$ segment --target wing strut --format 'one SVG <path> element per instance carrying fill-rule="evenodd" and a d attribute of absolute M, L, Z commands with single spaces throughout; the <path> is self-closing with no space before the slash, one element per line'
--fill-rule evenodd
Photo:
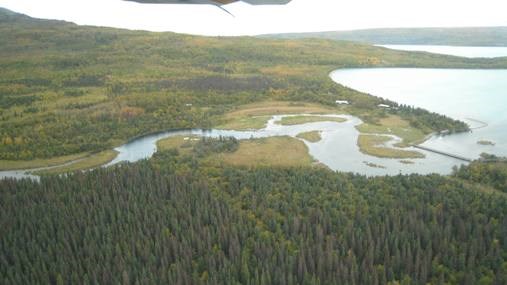
<path fill-rule="evenodd" d="M 208 4 L 216 7 L 220 9 L 233 17 L 236 17 L 226 9 L 220 5 L 228 4 L 230 3 L 237 2 L 234 0 L 206 0 L 202 1 L 196 0 L 188 0 L 185 2 L 189 3 L 202 4 Z"/>
<path fill-rule="evenodd" d="M 236 17 L 226 9 L 223 7 L 217 4 L 215 4 L 213 5 L 224 11 L 233 17 Z"/>

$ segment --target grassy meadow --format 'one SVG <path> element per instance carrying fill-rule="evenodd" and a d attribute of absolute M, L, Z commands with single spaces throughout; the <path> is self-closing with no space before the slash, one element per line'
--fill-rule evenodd
<path fill-rule="evenodd" d="M 385 143 L 391 140 L 391 137 L 383 135 L 370 135 L 360 134 L 357 143 L 360 151 L 366 154 L 378 157 L 385 158 L 396 158 L 400 159 L 413 158 L 425 158 L 424 154 L 420 153 L 421 152 L 400 149 L 384 146 Z"/>
<path fill-rule="evenodd" d="M 340 123 L 346 121 L 346 119 L 338 117 L 315 116 L 304 116 L 300 115 L 302 116 L 296 116 L 284 117 L 280 120 L 280 124 L 283 125 L 296 125 L 308 123 L 319 122 L 329 121 L 330 122 L 336 122 Z"/>
<path fill-rule="evenodd" d="M 298 134 L 297 137 L 300 138 L 301 138 L 309 142 L 317 142 L 321 140 L 321 135 L 319 131 L 309 131 L 311 132 L 306 132 Z"/>

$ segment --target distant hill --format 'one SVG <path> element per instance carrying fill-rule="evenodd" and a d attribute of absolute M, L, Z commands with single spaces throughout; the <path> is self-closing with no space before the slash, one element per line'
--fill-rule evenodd
<path fill-rule="evenodd" d="M 293 39 L 306 38 L 320 38 L 336 40 L 345 40 L 363 42 L 375 44 L 402 44 L 425 45 L 445 45 L 468 46 L 507 46 L 507 27 L 470 27 L 468 28 L 397 28 L 375 29 L 344 31 L 334 31 L 306 33 L 297 33 L 275 34 L 260 35 L 260 37 Z"/>
<path fill-rule="evenodd" d="M 11 22 L 17 21 L 23 19 L 25 20 L 30 18 L 22 14 L 16 13 L 10 10 L 0 7 L 0 23 Z"/>
<path fill-rule="evenodd" d="M 33 25 L 43 25 L 43 27 L 57 27 L 63 24 L 69 24 L 76 25 L 66 21 L 61 20 L 41 19 L 37 18 L 33 18 L 27 15 L 19 13 L 0 7 L 0 25 L 15 25 L 15 27 L 33 27 Z"/>

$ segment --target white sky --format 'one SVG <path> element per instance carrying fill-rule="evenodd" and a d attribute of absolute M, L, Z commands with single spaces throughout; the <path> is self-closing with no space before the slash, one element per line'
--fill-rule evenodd
<path fill-rule="evenodd" d="M 39 18 L 66 20 L 80 24 L 157 31 L 170 31 L 184 33 L 207 35 L 251 35 L 267 33 L 343 30 L 384 27 L 441 27 L 480 26 L 507 26 L 507 0 L 501 0 L 377 0 L 294 0 L 286 6 L 251 6 L 245 3 L 234 3 L 224 7 L 236 16 L 233 17 L 217 8 L 209 5 L 158 5 L 140 4 L 118 0 L 0 0 L 0 6 L 18 12 Z"/>

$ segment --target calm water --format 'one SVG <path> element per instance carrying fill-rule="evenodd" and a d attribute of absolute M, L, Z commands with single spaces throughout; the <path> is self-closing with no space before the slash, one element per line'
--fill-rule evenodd
<path fill-rule="evenodd" d="M 507 157 L 507 70 L 472 70 L 438 69 L 383 68 L 381 69 L 347 69 L 334 71 L 331 76 L 334 81 L 357 90 L 392 100 L 401 103 L 419 107 L 465 121 L 473 127 L 481 127 L 469 133 L 433 138 L 422 145 L 476 159 L 483 152 L 491 153 Z M 476 144 L 480 140 L 486 140 L 494 142 L 496 146 L 484 146 Z"/>
<path fill-rule="evenodd" d="M 271 118 L 264 129 L 253 131 L 209 130 L 202 130 L 198 129 L 190 130 L 169 131 L 143 137 L 116 148 L 119 154 L 116 158 L 104 167 L 110 166 L 122 162 L 132 162 L 151 157 L 156 151 L 156 144 L 158 140 L 174 136 L 200 136 L 209 137 L 230 136 L 240 139 L 261 138 L 277 136 L 290 136 L 295 138 L 299 133 L 311 131 L 320 131 L 322 137 L 321 141 L 313 143 L 300 139 L 307 145 L 310 155 L 315 159 L 333 170 L 359 173 L 371 176 L 378 175 L 390 175 L 416 173 L 426 174 L 431 173 L 449 173 L 453 165 L 460 164 L 459 160 L 449 159 L 436 154 L 420 151 L 427 156 L 423 159 L 410 159 L 413 164 L 403 164 L 397 159 L 378 158 L 361 153 L 357 145 L 358 132 L 355 127 L 363 122 L 356 117 L 345 115 L 326 115 L 332 117 L 340 117 L 345 118 L 346 122 L 316 122 L 290 126 L 284 126 L 277 123 L 282 117 L 291 115 L 278 115 Z M 6 171 L 0 173 L 0 177 L 31 178 L 38 178 L 30 175 L 25 171 Z M 391 146 L 401 140 L 393 135 L 392 140 L 385 145 Z M 367 163 L 382 166 L 382 168 L 368 166 Z"/>
<path fill-rule="evenodd" d="M 507 70 L 422 69 L 410 68 L 383 69 L 342 69 L 331 73 L 331 78 L 336 82 L 360 91 L 386 98 L 400 103 L 419 107 L 465 121 L 474 128 L 473 132 L 442 137 L 433 137 L 422 145 L 470 158 L 477 158 L 483 151 L 501 156 L 507 156 Z M 403 164 L 397 159 L 378 158 L 361 153 L 357 146 L 358 131 L 354 127 L 362 122 L 354 116 L 340 115 L 348 120 L 342 123 L 332 122 L 319 122 L 290 126 L 283 126 L 276 123 L 282 116 L 274 116 L 268 123 L 266 128 L 258 131 L 196 130 L 170 131 L 139 138 L 116 149 L 120 154 L 108 166 L 124 161 L 132 162 L 152 156 L 156 151 L 156 141 L 172 136 L 181 135 L 193 135 L 213 137 L 224 136 L 231 136 L 242 139 L 287 135 L 293 137 L 302 132 L 317 130 L 321 132 L 322 140 L 316 143 L 304 141 L 313 157 L 333 170 L 353 172 L 369 175 L 389 175 L 415 173 L 425 174 L 430 173 L 450 174 L 452 166 L 463 164 L 462 161 L 419 150 L 427 156 L 423 159 L 410 159 L 414 164 Z M 507 48 L 485 47 L 400 46 L 404 49 L 420 50 L 472 57 L 486 57 L 507 56 Z M 0 177 L 11 177 L 18 178 L 27 177 L 37 179 L 21 169 L 20 171 L 0 171 Z M 494 141 L 495 146 L 484 146 L 476 143 L 480 140 Z M 375 164 L 386 168 L 372 168 L 365 163 Z M 394 137 L 388 146 L 400 139 Z"/>
<path fill-rule="evenodd" d="M 488 58 L 503 57 L 507 56 L 507 47 L 472 47 L 454 46 L 432 45 L 376 45 L 392 49 L 398 50 L 415 51 L 422 51 L 439 54 L 453 55 L 456 56 L 472 58 Z"/>
<path fill-rule="evenodd" d="M 322 140 L 314 143 L 302 140 L 307 145 L 310 155 L 333 170 L 359 173 L 369 175 L 395 175 L 401 173 L 440 173 L 445 174 L 449 173 L 453 165 L 461 163 L 461 161 L 447 158 L 440 155 L 418 150 L 426 155 L 426 159 L 411 159 L 413 164 L 402 164 L 399 159 L 392 159 L 378 158 L 361 153 L 357 145 L 358 132 L 355 127 L 363 122 L 356 117 L 345 115 L 330 115 L 328 116 L 347 118 L 346 122 L 341 123 L 333 122 L 318 122 L 289 126 L 284 126 L 277 123 L 282 117 L 292 115 L 278 115 L 269 120 L 265 128 L 256 131 L 208 130 L 198 130 L 170 131 L 141 138 L 124 145 L 115 149 L 119 152 L 118 157 L 107 165 L 113 165 L 123 161 L 128 161 L 132 162 L 151 157 L 156 151 L 156 142 L 161 139 L 173 136 L 184 135 L 193 135 L 209 137 L 230 136 L 240 139 L 259 138 L 278 136 L 287 136 L 296 137 L 299 133 L 317 130 L 321 132 Z M 393 136 L 393 140 L 389 143 L 390 147 L 401 139 Z M 365 163 L 372 163 L 386 168 L 370 167 Z"/>

